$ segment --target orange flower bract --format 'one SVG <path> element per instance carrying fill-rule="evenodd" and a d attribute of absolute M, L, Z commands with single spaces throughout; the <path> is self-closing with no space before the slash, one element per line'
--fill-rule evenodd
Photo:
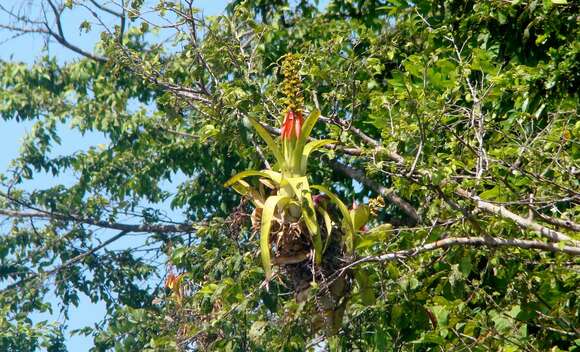
<path fill-rule="evenodd" d="M 281 136 L 282 140 L 298 139 L 300 136 L 303 123 L 303 118 L 301 112 L 288 111 L 282 124 L 280 132 L 281 132 Z"/>

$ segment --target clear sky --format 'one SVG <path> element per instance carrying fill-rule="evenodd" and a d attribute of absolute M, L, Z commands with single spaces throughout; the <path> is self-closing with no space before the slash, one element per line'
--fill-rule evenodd
<path fill-rule="evenodd" d="M 31 64 L 41 55 L 45 54 L 42 49 L 46 47 L 46 40 L 41 35 L 28 35 L 10 40 L 11 34 L 0 30 L 0 60 L 8 60 L 20 61 Z M 0 173 L 4 173 L 8 170 L 11 160 L 17 156 L 21 142 L 27 132 L 31 129 L 33 122 L 22 123 L 0 120 Z M 69 40 L 85 50 L 91 51 L 98 38 L 99 32 L 99 24 L 94 21 L 93 25 L 94 31 L 82 34 L 79 30 L 79 26 L 82 21 L 90 18 L 90 13 L 84 10 L 73 10 L 64 12 L 63 20 L 63 26 Z M 97 133 L 80 134 L 63 125 L 59 127 L 59 133 L 63 142 L 53 150 L 53 155 L 65 155 L 107 142 L 105 137 Z M 70 310 L 69 314 L 68 329 L 72 330 L 92 325 L 104 316 L 104 304 L 90 302 L 87 297 L 82 296 L 79 306 Z M 50 187 L 56 184 L 70 184 L 74 182 L 74 175 L 70 174 L 56 179 L 47 174 L 37 174 L 34 179 L 26 183 L 25 189 L 29 190 Z M 197 0 L 197 7 L 201 9 L 204 15 L 209 16 L 220 14 L 229 1 L 224 0 Z M 38 5 L 41 1 L 0 0 L 0 5 L 9 9 L 20 9 L 25 10 L 27 15 L 38 13 L 40 9 L 33 7 Z M 77 54 L 61 46 L 55 42 L 50 42 L 47 48 L 50 55 L 55 57 L 61 62 L 67 62 L 80 58 Z M 70 352 L 87 352 L 92 345 L 91 337 L 75 336 L 71 337 L 67 336 L 67 345 Z M 55 306 L 55 314 L 38 314 L 34 316 L 34 320 L 62 321 L 62 317 L 58 315 L 58 310 Z M 118 243 L 117 246 L 126 246 L 135 243 L 135 239 L 128 239 L 123 243 Z M 0 17 L 0 23 L 9 23 L 7 15 L 1 12 Z M 166 213 L 172 213 L 167 206 Z M 0 226 L 0 231 L 5 230 Z"/>

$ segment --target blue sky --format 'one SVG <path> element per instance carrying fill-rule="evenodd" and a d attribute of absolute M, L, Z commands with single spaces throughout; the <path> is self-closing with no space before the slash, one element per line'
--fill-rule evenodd
<path fill-rule="evenodd" d="M 31 65 L 39 55 L 44 55 L 43 49 L 46 45 L 45 39 L 39 35 L 27 35 L 16 39 L 8 40 L 12 34 L 0 30 L 0 60 L 22 61 Z M 19 123 L 8 121 L 0 120 L 0 173 L 4 173 L 9 169 L 11 160 L 17 157 L 21 142 L 26 134 L 32 128 L 33 122 Z M 63 20 L 63 26 L 68 39 L 84 50 L 91 51 L 99 36 L 99 25 L 96 21 L 92 22 L 94 30 L 88 33 L 79 32 L 79 24 L 91 16 L 86 10 L 72 10 L 64 13 Z M 97 133 L 89 133 L 82 135 L 64 125 L 59 127 L 59 133 L 62 138 L 63 143 L 53 149 L 53 155 L 65 155 L 107 142 L 105 137 Z M 104 304 L 92 302 L 82 295 L 79 306 L 70 310 L 69 315 L 70 319 L 67 323 L 70 330 L 92 325 L 104 316 Z M 34 178 L 25 184 L 24 188 L 28 190 L 51 187 L 56 184 L 72 184 L 76 178 L 71 174 L 60 176 L 56 179 L 47 174 L 37 174 Z M 202 11 L 204 15 L 209 16 L 220 14 L 224 9 L 228 2 L 224 0 L 198 0 L 196 4 Z M 77 54 L 53 42 L 49 42 L 47 46 L 49 55 L 54 56 L 61 62 L 69 62 L 80 58 Z M 92 344 L 92 338 L 80 336 L 67 337 L 67 345 L 70 351 L 79 352 L 88 351 Z M 34 316 L 34 320 L 62 321 L 62 317 L 57 313 L 52 315 L 48 314 L 38 314 Z M 7 8 L 20 7 L 24 2 L 9 0 L 0 0 L 0 4 Z M 136 244 L 134 238 L 129 238 L 124 242 L 116 243 L 117 248 Z M 26 14 L 33 14 L 38 13 L 39 9 L 33 5 L 25 5 Z M 9 18 L 4 14 L 0 14 L 0 23 L 7 23 Z M 164 212 L 173 213 L 167 206 Z M 41 1 L 30 2 L 36 4 Z M 0 226 L 0 231 L 5 229 Z"/>

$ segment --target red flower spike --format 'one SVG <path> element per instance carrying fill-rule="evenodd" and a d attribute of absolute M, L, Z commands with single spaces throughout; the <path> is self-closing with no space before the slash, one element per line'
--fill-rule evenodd
<path fill-rule="evenodd" d="M 296 113 L 292 111 L 288 111 L 283 122 L 280 130 L 281 136 L 283 140 L 295 138 L 299 138 L 301 133 L 301 129 L 303 124 L 303 118 L 300 112 Z"/>
<path fill-rule="evenodd" d="M 280 131 L 282 140 L 289 138 L 294 118 L 294 114 L 292 111 L 288 111 L 283 122 Z"/>
<path fill-rule="evenodd" d="M 303 123 L 303 118 L 301 112 L 299 112 L 296 114 L 296 118 L 294 122 L 295 134 L 297 139 L 299 139 L 301 134 L 301 131 Z"/>

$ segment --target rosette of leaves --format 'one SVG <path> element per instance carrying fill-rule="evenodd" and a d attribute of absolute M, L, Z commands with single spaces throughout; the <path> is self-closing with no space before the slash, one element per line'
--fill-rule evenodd
<path fill-rule="evenodd" d="M 319 111 L 314 110 L 303 122 L 301 115 L 289 111 L 282 126 L 279 144 L 260 123 L 249 117 L 250 123 L 267 145 L 276 162 L 272 169 L 258 170 L 248 170 L 238 173 L 225 183 L 226 188 L 230 186 L 242 195 L 248 197 L 256 207 L 252 221 L 259 225 L 261 258 L 267 280 L 272 279 L 272 265 L 284 266 L 293 284 L 297 300 L 304 300 L 317 275 L 322 276 L 334 273 L 344 257 L 352 257 L 354 249 L 354 235 L 367 223 L 369 216 L 369 208 L 365 204 L 350 210 L 339 197 L 322 185 L 311 185 L 308 179 L 307 166 L 310 155 L 318 149 L 335 141 L 327 139 L 307 141 L 320 115 Z M 347 275 L 345 274 L 328 287 L 324 287 L 323 292 L 317 296 L 318 307 L 327 323 L 327 330 L 335 331 L 342 319 L 347 294 L 350 290 Z M 248 178 L 258 178 L 257 186 L 251 186 Z M 272 259 L 272 252 L 276 253 Z"/>
<path fill-rule="evenodd" d="M 322 185 L 309 185 L 307 173 L 307 163 L 312 152 L 335 141 L 327 139 L 307 141 L 320 115 L 315 109 L 309 116 L 301 127 L 299 132 L 288 138 L 283 138 L 281 147 L 264 127 L 253 118 L 249 118 L 250 123 L 267 145 L 269 150 L 277 161 L 273 169 L 243 171 L 234 176 L 225 183 L 226 187 L 233 187 L 239 194 L 249 197 L 260 214 L 260 241 L 262 262 L 267 278 L 272 278 L 272 265 L 270 245 L 271 231 L 278 230 L 282 224 L 305 225 L 314 255 L 314 262 L 319 265 L 328 246 L 333 226 L 338 225 L 343 235 L 341 241 L 344 245 L 347 253 L 352 253 L 355 230 L 362 227 L 368 219 L 368 207 L 362 206 L 354 210 L 357 215 L 353 215 L 341 199 Z M 341 216 L 340 220 L 333 219 L 326 207 L 313 201 L 313 190 L 324 193 L 327 199 L 334 204 Z M 260 187 L 253 187 L 245 180 L 250 177 L 258 177 Z M 303 253 L 299 253 L 295 259 L 303 257 Z M 265 189 L 270 189 L 270 195 Z M 273 223 L 278 223 L 274 228 Z"/>

